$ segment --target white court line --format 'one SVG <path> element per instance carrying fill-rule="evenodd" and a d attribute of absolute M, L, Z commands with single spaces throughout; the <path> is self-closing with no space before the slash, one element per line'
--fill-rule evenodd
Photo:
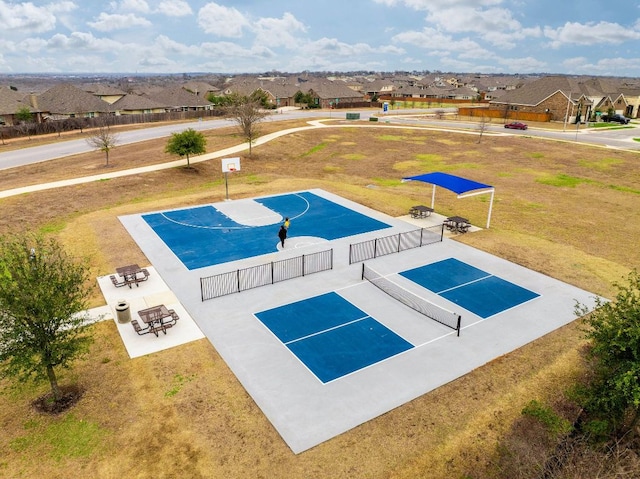
<path fill-rule="evenodd" d="M 341 328 L 341 327 L 356 323 L 364 320 L 368 318 L 375 319 L 368 315 L 351 321 L 346 322 L 324 330 L 313 333 L 303 337 L 297 338 L 283 344 L 287 345 L 292 344 L 324 333 Z"/>
<path fill-rule="evenodd" d="M 469 285 L 488 278 L 494 276 L 493 274 L 487 273 L 487 275 L 485 276 L 469 282 L 456 285 L 456 286 L 439 291 L 435 292 L 436 294 L 440 295 L 443 293 L 451 291 L 467 285 Z M 433 291 L 423 285 L 419 285 L 426 289 L 430 291 Z M 415 283 L 418 284 L 420 283 Z"/>

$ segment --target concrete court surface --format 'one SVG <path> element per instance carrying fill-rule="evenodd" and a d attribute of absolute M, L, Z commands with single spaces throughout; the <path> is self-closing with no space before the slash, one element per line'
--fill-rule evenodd
<path fill-rule="evenodd" d="M 538 298 L 483 320 L 400 276 L 392 279 L 415 293 L 462 315 L 462 330 L 460 335 L 406 307 L 369 284 L 360 280 L 361 264 L 348 265 L 349 244 L 416 228 L 415 223 L 436 222 L 439 218 L 409 221 L 390 217 L 322 190 L 310 190 L 318 195 L 389 224 L 392 228 L 328 242 L 302 242 L 300 248 L 293 247 L 278 251 L 275 237 L 273 253 L 240 261 L 188 271 L 138 214 L 121 217 L 122 222 L 184 309 L 210 341 L 294 453 L 300 453 L 453 380 L 484 364 L 574 320 L 575 301 L 592 306 L 594 298 L 592 294 L 447 238 L 442 242 L 368 261 L 369 265 L 386 275 L 448 258 L 456 258 L 539 294 Z M 256 317 L 254 313 L 324 293 L 333 290 L 416 346 L 411 350 L 323 385 Z M 334 248 L 334 269 L 295 279 L 202 302 L 199 278 L 206 276 L 322 250 Z"/>

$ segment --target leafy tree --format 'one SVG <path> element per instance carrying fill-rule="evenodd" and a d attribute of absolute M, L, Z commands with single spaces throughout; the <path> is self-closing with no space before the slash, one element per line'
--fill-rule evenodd
<path fill-rule="evenodd" d="M 226 107 L 241 103 L 244 97 L 241 96 L 236 93 L 232 93 L 228 95 L 216 95 L 212 93 L 207 96 L 207 100 L 216 106 Z"/>
<path fill-rule="evenodd" d="M 269 114 L 260 107 L 259 103 L 248 101 L 231 108 L 231 116 L 240 128 L 243 136 L 249 143 L 249 156 L 251 156 L 252 150 L 252 144 L 259 135 L 257 124 L 265 118 Z"/>
<path fill-rule="evenodd" d="M 85 325 L 86 315 L 79 314 L 86 309 L 89 290 L 89 269 L 85 264 L 70 257 L 56 240 L 28 233 L 0 237 L 0 374 L 26 380 L 48 379 L 55 403 L 62 399 L 62 393 L 58 384 L 55 368 L 69 368 L 72 362 L 86 353 L 92 338 Z"/>
<path fill-rule="evenodd" d="M 586 335 L 592 345 L 589 351 L 593 376 L 588 385 L 580 390 L 580 396 L 591 421 L 587 425 L 593 432 L 606 433 L 628 429 L 633 430 L 638 424 L 640 417 L 640 276 L 636 269 L 628 275 L 628 285 L 614 284 L 618 291 L 615 300 L 608 302 L 596 297 L 595 309 L 591 314 L 586 306 L 578 304 L 575 309 L 577 314 L 586 315 L 587 330 Z"/>
<path fill-rule="evenodd" d="M 187 162 L 187 166 L 190 166 L 190 155 L 196 155 L 206 153 L 206 139 L 202 133 L 196 131 L 190 128 L 182 132 L 173 133 L 166 146 L 165 152 L 178 155 L 181 157 L 186 156 Z"/>
<path fill-rule="evenodd" d="M 103 123 L 93 135 L 86 139 L 87 143 L 94 148 L 105 153 L 106 157 L 106 166 L 109 166 L 109 152 L 116 147 L 118 143 L 118 136 L 110 131 L 108 124 Z"/>
<path fill-rule="evenodd" d="M 16 126 L 21 133 L 28 135 L 30 140 L 31 124 L 33 121 L 33 115 L 30 110 L 28 106 L 19 108 L 14 115 L 14 119 L 16 120 Z"/>

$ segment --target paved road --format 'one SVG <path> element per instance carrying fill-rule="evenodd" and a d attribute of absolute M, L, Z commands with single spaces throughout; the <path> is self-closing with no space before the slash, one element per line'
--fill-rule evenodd
<path fill-rule="evenodd" d="M 578 142 L 614 148 L 640 151 L 640 143 L 632 139 L 640 136 L 639 128 L 632 128 L 611 130 L 593 129 L 576 129 L 574 125 L 568 125 L 565 131 L 559 130 L 531 129 L 524 131 L 506 130 L 500 125 L 489 124 L 486 131 L 494 133 L 522 135 L 574 142 Z M 83 138 L 78 140 L 63 141 L 45 145 L 0 153 L 0 170 L 74 155 L 94 150 Z M 173 133 L 183 131 L 188 128 L 201 131 L 236 125 L 231 119 L 215 119 L 159 126 L 117 133 L 119 144 L 124 145 L 152 139 L 168 137 Z M 384 115 L 372 110 L 359 111 L 361 120 L 368 120 L 371 115 L 381 116 L 381 121 L 414 126 L 425 126 L 444 129 L 460 128 L 478 132 L 478 125 L 474 123 L 450 120 L 427 119 L 423 117 L 397 116 L 395 111 L 385 114 L 389 120 L 384 120 Z M 345 118 L 346 110 L 321 111 L 307 110 L 290 110 L 268 116 L 266 121 L 281 121 L 294 119 L 317 118 Z M 424 110 L 403 110 L 401 114 L 424 113 Z"/>

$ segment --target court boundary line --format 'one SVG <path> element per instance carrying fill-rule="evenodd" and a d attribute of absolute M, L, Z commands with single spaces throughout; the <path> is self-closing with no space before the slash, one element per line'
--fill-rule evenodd
<path fill-rule="evenodd" d="M 438 295 L 469 285 L 486 279 L 496 275 L 490 274 L 492 273 L 487 273 L 487 275 L 468 282 L 459 284 L 455 286 L 439 291 L 434 291 L 412 280 L 416 284 L 417 284 L 425 289 L 434 293 Z M 407 279 L 404 275 L 399 274 Z M 475 268 L 478 269 L 480 268 Z"/>
<path fill-rule="evenodd" d="M 354 324 L 358 322 L 362 321 L 368 318 L 375 319 L 369 315 L 365 315 L 367 316 L 362 317 L 337 325 L 333 327 L 310 334 L 285 342 L 279 339 L 283 344 L 287 345 L 313 337 L 319 335 L 323 334 L 327 332 L 335 330 L 348 325 Z"/>

